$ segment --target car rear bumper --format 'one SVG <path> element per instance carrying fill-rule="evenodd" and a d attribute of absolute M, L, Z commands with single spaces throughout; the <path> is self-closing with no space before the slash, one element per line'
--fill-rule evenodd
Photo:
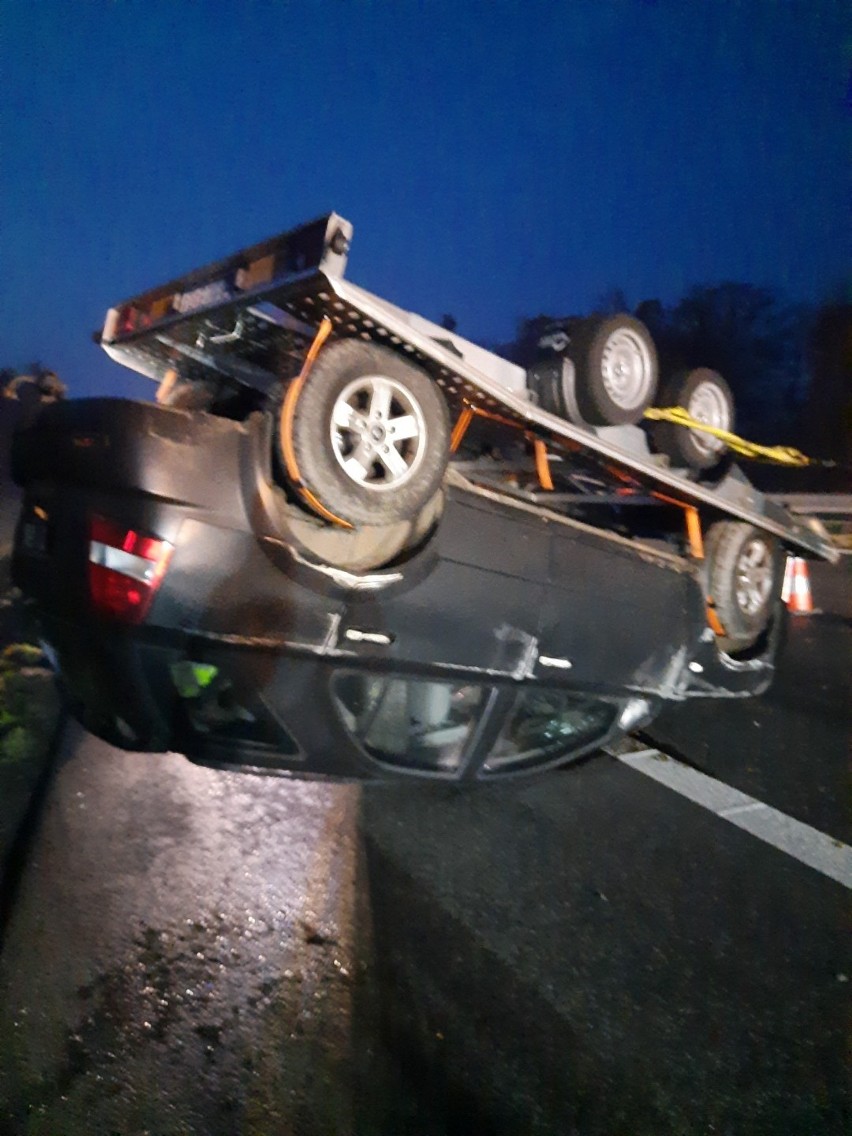
<path fill-rule="evenodd" d="M 181 658 L 181 652 L 173 646 L 144 641 L 115 626 L 100 628 L 42 613 L 40 619 L 43 646 L 54 667 L 70 710 L 86 729 L 117 747 L 128 749 L 161 752 L 172 748 L 174 699 L 169 678 L 171 667 Z"/>

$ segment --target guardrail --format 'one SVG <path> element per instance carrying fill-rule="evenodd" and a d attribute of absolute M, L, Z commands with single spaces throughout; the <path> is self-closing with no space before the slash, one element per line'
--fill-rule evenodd
<path fill-rule="evenodd" d="M 806 493 L 782 493 L 780 494 L 768 494 L 769 499 L 783 506 L 790 512 L 809 515 L 830 517 L 843 516 L 852 516 L 852 494 L 826 493 L 822 494 Z"/>
<path fill-rule="evenodd" d="M 835 547 L 846 556 L 852 555 L 852 494 L 828 493 L 819 494 L 811 493 L 782 493 L 767 496 L 775 502 L 788 510 L 791 514 L 814 517 L 820 520 L 829 534 Z"/>

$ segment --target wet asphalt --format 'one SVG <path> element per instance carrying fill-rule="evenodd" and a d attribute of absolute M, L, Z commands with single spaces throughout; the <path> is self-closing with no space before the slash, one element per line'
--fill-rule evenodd
<path fill-rule="evenodd" d="M 0 955 L 0 1133 L 181 1136 L 241 1133 L 496 1134 L 832 1134 L 852 1131 L 846 1065 L 852 967 L 848 951 L 849 891 L 606 755 L 541 779 L 468 790 L 437 786 L 340 787 L 197 769 L 182 758 L 123 754 L 71 727 L 31 840 Z M 836 837 L 848 840 L 849 620 L 833 613 L 794 621 L 777 683 L 761 700 L 674 708 L 648 736 L 697 767 Z"/>

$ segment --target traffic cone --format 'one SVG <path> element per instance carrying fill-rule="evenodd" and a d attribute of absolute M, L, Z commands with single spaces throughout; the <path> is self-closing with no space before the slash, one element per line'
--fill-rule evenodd
<path fill-rule="evenodd" d="M 806 560 L 796 556 L 792 561 L 792 576 L 789 597 L 787 601 L 788 610 L 794 614 L 811 614 L 814 610 L 812 598 L 808 566 Z"/>
<path fill-rule="evenodd" d="M 782 587 L 781 599 L 784 603 L 788 605 L 791 595 L 795 558 L 788 555 L 785 560 L 785 569 Z"/>

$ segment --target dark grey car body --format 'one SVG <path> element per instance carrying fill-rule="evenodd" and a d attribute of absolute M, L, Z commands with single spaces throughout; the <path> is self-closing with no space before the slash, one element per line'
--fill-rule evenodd
<path fill-rule="evenodd" d="M 15 580 L 38 606 L 44 637 L 76 715 L 87 728 L 117 745 L 136 750 L 176 750 L 202 762 L 307 775 L 368 778 L 415 774 L 459 779 L 503 775 L 564 763 L 652 717 L 660 701 L 697 694 L 738 696 L 756 693 L 770 682 L 781 621 L 776 619 L 762 648 L 744 661 L 725 657 L 707 626 L 700 568 L 686 558 L 606 532 L 471 484 L 450 467 L 437 517 L 415 545 L 377 571 L 352 571 L 323 562 L 300 536 L 301 511 L 289 503 L 273 477 L 270 415 L 255 413 L 242 422 L 139 402 L 92 398 L 50 406 L 15 440 L 12 471 L 25 493 L 13 564 Z M 143 623 L 129 627 L 94 610 L 87 581 L 90 517 L 98 515 L 169 542 L 174 547 L 167 572 Z"/>

